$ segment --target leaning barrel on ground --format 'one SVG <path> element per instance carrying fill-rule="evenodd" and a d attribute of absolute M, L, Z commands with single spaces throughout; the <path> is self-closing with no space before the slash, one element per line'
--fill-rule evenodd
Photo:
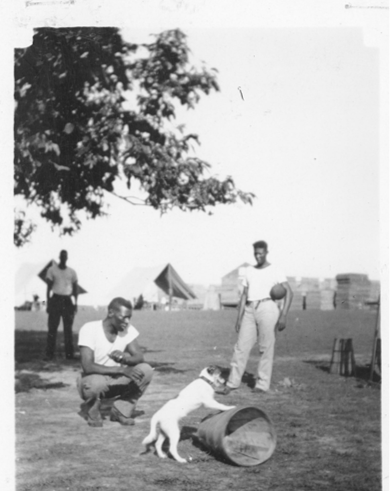
<path fill-rule="evenodd" d="M 275 430 L 272 421 L 266 413 L 257 407 L 239 407 L 218 414 L 213 416 L 209 416 L 202 421 L 197 432 L 197 437 L 200 442 L 218 456 L 222 457 L 239 466 L 252 466 L 261 464 L 270 458 L 274 451 L 277 439 Z"/>

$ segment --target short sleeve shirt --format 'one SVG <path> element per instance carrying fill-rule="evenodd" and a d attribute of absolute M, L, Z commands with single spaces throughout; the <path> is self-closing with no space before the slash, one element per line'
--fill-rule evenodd
<path fill-rule="evenodd" d="M 247 299 L 250 301 L 258 301 L 270 297 L 270 291 L 273 286 L 279 283 L 282 283 L 287 281 L 285 274 L 277 267 L 272 264 L 264 268 L 256 268 L 253 266 L 249 266 L 240 270 L 241 277 L 241 283 L 244 287 L 248 286 L 248 294 Z"/>
<path fill-rule="evenodd" d="M 117 350 L 124 351 L 127 345 L 138 337 L 139 333 L 134 326 L 130 325 L 127 328 L 124 332 L 119 332 L 113 343 L 108 340 L 104 332 L 102 320 L 89 322 L 83 325 L 79 332 L 78 345 L 89 347 L 94 353 L 94 359 L 95 363 L 106 366 L 119 366 L 120 364 L 116 362 L 109 357 L 109 354 Z"/>
<path fill-rule="evenodd" d="M 57 264 L 54 264 L 48 268 L 45 278 L 53 282 L 52 290 L 54 294 L 63 295 L 71 295 L 73 291 L 73 284 L 78 281 L 76 271 L 69 267 L 67 267 L 64 269 L 59 268 Z"/>

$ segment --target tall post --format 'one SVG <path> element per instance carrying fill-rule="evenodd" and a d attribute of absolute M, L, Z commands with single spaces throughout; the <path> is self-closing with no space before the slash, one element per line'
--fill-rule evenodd
<path fill-rule="evenodd" d="M 375 327 L 373 345 L 372 348 L 372 355 L 370 371 L 369 380 L 372 381 L 376 362 L 378 358 L 378 352 L 377 354 L 380 326 L 380 295 L 377 302 L 376 301 L 377 309 L 376 320 Z"/>
<path fill-rule="evenodd" d="M 170 270 L 170 268 L 168 272 L 169 274 L 169 311 L 173 310 L 172 309 L 172 300 L 173 292 L 172 283 L 172 279 Z"/>

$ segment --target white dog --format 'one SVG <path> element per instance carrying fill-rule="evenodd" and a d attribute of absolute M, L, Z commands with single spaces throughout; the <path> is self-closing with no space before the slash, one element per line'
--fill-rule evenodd
<path fill-rule="evenodd" d="M 149 435 L 143 440 L 142 444 L 146 445 L 147 451 L 156 440 L 155 448 L 159 457 L 164 458 L 168 456 L 161 450 L 166 436 L 170 440 L 169 450 L 173 458 L 182 464 L 188 462 L 178 454 L 177 447 L 180 437 L 179 421 L 191 412 L 203 406 L 207 408 L 225 411 L 235 408 L 235 406 L 227 406 L 218 402 L 214 398 L 214 389 L 224 383 L 220 369 L 214 366 L 211 366 L 202 370 L 198 378 L 185 387 L 174 399 L 170 400 L 155 413 L 151 420 L 151 429 Z M 160 429 L 156 429 L 159 423 Z"/>

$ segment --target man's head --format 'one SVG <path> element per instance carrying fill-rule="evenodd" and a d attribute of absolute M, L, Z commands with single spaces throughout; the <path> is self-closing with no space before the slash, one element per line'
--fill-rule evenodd
<path fill-rule="evenodd" d="M 267 258 L 268 250 L 268 246 L 266 242 L 264 241 L 258 241 L 253 244 L 254 254 L 257 264 L 258 267 L 262 267 L 265 263 Z"/>
<path fill-rule="evenodd" d="M 68 254 L 66 250 L 61 250 L 59 255 L 60 265 L 65 265 L 67 261 L 68 257 Z"/>
<path fill-rule="evenodd" d="M 59 255 L 60 261 L 66 261 L 68 258 L 68 254 L 66 250 L 61 250 Z"/>
<path fill-rule="evenodd" d="M 108 317 L 111 321 L 111 325 L 118 331 L 124 331 L 128 327 L 130 320 L 132 316 L 132 304 L 127 300 L 121 297 L 116 297 L 109 303 L 108 308 Z"/>

